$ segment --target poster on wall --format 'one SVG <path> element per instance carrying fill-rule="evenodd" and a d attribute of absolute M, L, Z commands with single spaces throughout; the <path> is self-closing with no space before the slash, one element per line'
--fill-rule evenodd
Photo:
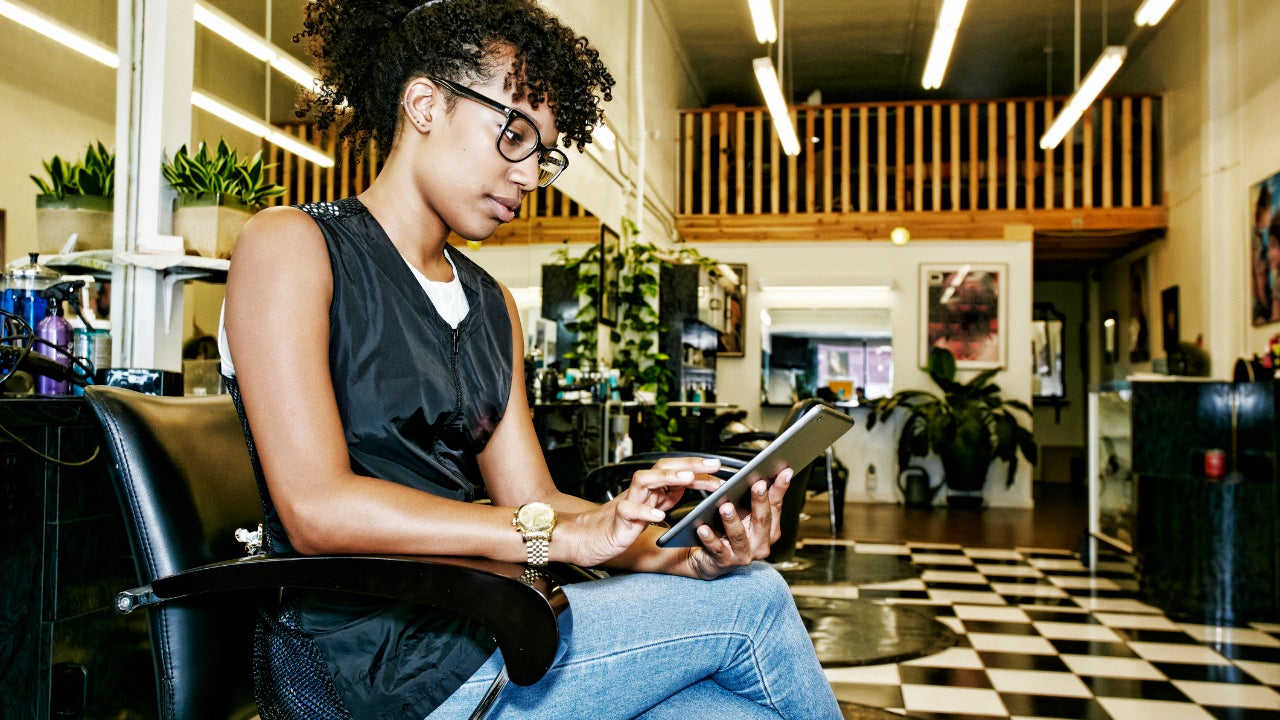
<path fill-rule="evenodd" d="M 1007 326 L 1006 298 L 1003 289 L 1007 267 L 1002 264 L 924 264 L 920 265 L 921 315 L 920 364 L 926 367 L 931 347 L 943 347 L 952 351 L 959 368 L 980 369 L 997 368 L 1006 366 Z"/>
<path fill-rule="evenodd" d="M 1280 171 L 1250 187 L 1250 237 L 1248 246 L 1250 275 L 1249 279 L 1251 316 L 1252 325 L 1256 327 L 1280 321 Z"/>

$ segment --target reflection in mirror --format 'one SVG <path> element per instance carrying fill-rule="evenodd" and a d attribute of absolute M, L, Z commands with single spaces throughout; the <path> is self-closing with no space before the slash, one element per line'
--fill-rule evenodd
<path fill-rule="evenodd" d="M 1048 398 L 1059 399 L 1065 397 L 1065 387 L 1063 369 L 1063 328 L 1065 316 L 1048 303 L 1036 303 L 1033 310 L 1032 335 L 1032 393 L 1034 398 Z"/>
<path fill-rule="evenodd" d="M 892 393 L 893 379 L 892 333 L 889 310 L 884 308 L 830 309 L 793 309 L 773 308 L 762 311 L 762 402 L 766 405 L 789 405 L 799 399 L 816 396 L 849 406 L 855 406 L 866 399 L 887 396 Z"/>

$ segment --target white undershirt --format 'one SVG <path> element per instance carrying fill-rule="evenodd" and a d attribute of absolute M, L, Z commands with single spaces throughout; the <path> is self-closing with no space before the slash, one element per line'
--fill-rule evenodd
<path fill-rule="evenodd" d="M 469 307 L 457 270 L 447 248 L 444 254 L 451 266 L 453 273 L 452 280 L 441 282 L 432 281 L 406 260 L 407 265 L 440 315 L 455 330 L 459 324 L 467 315 Z M 218 342 L 222 373 L 230 377 L 236 375 L 225 330 L 225 300 L 220 316 Z"/>

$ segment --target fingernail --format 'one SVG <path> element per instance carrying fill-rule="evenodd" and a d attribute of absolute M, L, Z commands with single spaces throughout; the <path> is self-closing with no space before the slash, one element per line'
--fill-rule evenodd
<path fill-rule="evenodd" d="M 661 521 L 665 516 L 665 512 L 659 509 L 654 508 L 650 510 L 649 514 L 652 521 Z"/>
<path fill-rule="evenodd" d="M 677 471 L 677 477 L 681 479 L 689 480 L 694 478 L 694 472 L 685 470 L 687 471 Z"/>
<path fill-rule="evenodd" d="M 711 534 L 710 529 L 706 525 L 700 526 L 697 530 L 698 536 L 705 538 L 709 538 Z"/>
<path fill-rule="evenodd" d="M 704 458 L 702 462 L 706 466 L 717 466 L 721 463 L 719 460 L 712 458 Z"/>
<path fill-rule="evenodd" d="M 731 506 L 727 505 L 721 508 L 721 514 L 725 517 L 730 519 L 733 515 L 733 509 Z"/>

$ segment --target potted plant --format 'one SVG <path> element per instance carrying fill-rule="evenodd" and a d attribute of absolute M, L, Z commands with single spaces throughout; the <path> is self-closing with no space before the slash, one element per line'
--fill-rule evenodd
<path fill-rule="evenodd" d="M 198 144 L 195 154 L 189 154 L 184 144 L 169 161 L 162 164 L 162 172 L 167 182 L 178 194 L 174 212 L 174 233 L 183 237 L 186 252 L 208 257 L 229 258 L 236 238 L 250 216 L 286 190 L 283 186 L 269 182 L 266 177 L 262 150 L 247 159 L 228 147 L 224 140 L 220 140 L 212 156 L 204 142 Z"/>
<path fill-rule="evenodd" d="M 1000 387 L 991 381 L 998 369 L 985 370 L 964 383 L 956 381 L 956 363 L 951 351 L 936 346 L 930 351 L 927 372 L 942 394 L 921 390 L 905 390 L 871 402 L 867 425 L 868 431 L 887 420 L 900 408 L 906 412 L 897 449 L 899 468 L 907 468 L 911 458 L 934 454 L 941 460 L 950 505 L 980 507 L 983 500 L 981 493 L 991 464 L 995 459 L 1007 462 L 1006 487 L 1015 481 L 1019 452 L 1031 465 L 1037 461 L 1037 449 L 1031 433 L 1020 421 L 1016 411 L 1030 418 L 1033 412 L 1025 402 L 1002 398 Z"/>
<path fill-rule="evenodd" d="M 76 236 L 72 250 L 110 249 L 112 245 L 114 176 L 114 155 L 100 142 L 88 144 L 84 157 L 65 160 L 56 155 L 42 163 L 47 177 L 30 176 L 41 192 L 36 196 L 37 248 L 41 254 L 57 254 L 65 250 L 71 236 Z"/>

